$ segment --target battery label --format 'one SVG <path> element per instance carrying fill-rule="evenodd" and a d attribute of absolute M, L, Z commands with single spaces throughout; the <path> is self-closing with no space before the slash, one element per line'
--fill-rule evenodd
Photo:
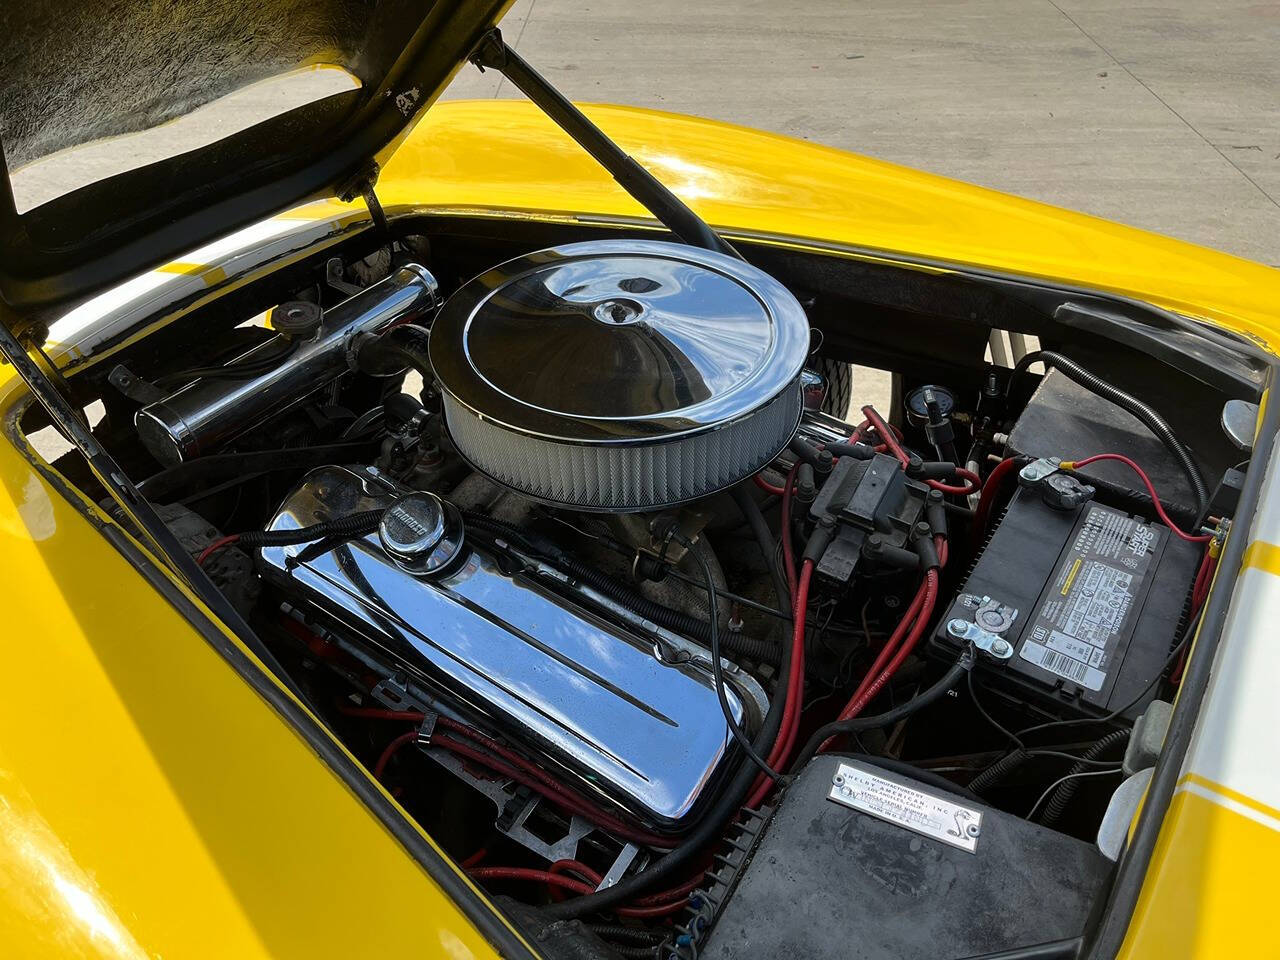
<path fill-rule="evenodd" d="M 1038 609 L 1032 617 L 1019 654 L 1021 658 L 1049 672 L 1095 692 L 1103 688 L 1130 610 L 1139 596 L 1153 556 L 1164 532 L 1149 524 L 1097 504 L 1089 505 Z"/>

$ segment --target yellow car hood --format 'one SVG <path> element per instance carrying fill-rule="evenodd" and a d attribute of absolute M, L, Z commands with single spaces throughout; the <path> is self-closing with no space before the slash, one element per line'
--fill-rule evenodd
<path fill-rule="evenodd" d="M 584 111 L 611 137 L 713 225 L 732 235 L 758 234 L 1016 274 L 1126 295 L 1262 339 L 1280 338 L 1280 271 L 1162 236 L 832 148 L 714 121 L 619 106 L 584 106 Z M 652 218 L 531 103 L 516 101 L 452 101 L 438 104 L 396 152 L 380 177 L 378 191 L 384 205 L 497 211 L 585 218 Z"/>

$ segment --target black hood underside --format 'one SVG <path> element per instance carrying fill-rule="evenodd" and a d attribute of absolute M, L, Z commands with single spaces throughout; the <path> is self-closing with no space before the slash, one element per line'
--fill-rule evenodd
<path fill-rule="evenodd" d="M 0 5 L 0 146 L 9 171 L 63 149 L 155 127 L 246 86 L 303 67 L 322 64 L 341 68 L 359 81 L 359 88 L 310 103 L 197 149 L 92 183 L 19 215 L 7 176 L 0 187 L 0 298 L 22 312 L 56 313 L 99 290 L 237 228 L 300 202 L 341 191 L 397 142 L 441 91 L 511 0 L 206 0 L 81 2 L 77 0 L 34 0 Z"/>

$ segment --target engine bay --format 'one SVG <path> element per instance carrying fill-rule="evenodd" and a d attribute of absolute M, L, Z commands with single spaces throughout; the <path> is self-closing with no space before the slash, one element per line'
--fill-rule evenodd
<path fill-rule="evenodd" d="M 1109 883 L 1156 756 L 1249 463 L 1222 410 L 1257 398 L 1230 375 L 1191 374 L 1131 344 L 1114 364 L 1088 335 L 1054 336 L 1068 303 L 1038 325 L 1019 321 L 1046 293 L 1016 298 L 921 272 L 893 284 L 790 253 L 747 258 L 641 237 L 532 242 L 408 233 L 390 244 L 328 252 L 198 310 L 213 319 L 172 323 L 70 378 L 82 401 L 106 408 L 93 433 L 130 471 L 173 534 L 266 644 L 311 707 L 405 809 L 550 957 L 866 956 L 890 958 L 1073 957 Z M 1008 359 L 986 344 L 1000 323 L 1042 344 Z M 891 374 L 885 409 L 858 392 L 863 366 Z M 975 330 L 947 334 L 949 310 L 989 309 Z M 101 494 L 71 456 L 53 465 L 90 496 Z M 33 407 L 21 425 L 28 434 L 44 425 Z"/>

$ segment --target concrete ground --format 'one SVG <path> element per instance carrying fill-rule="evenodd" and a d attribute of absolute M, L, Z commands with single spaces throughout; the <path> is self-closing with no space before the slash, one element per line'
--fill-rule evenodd
<path fill-rule="evenodd" d="M 503 25 L 507 40 L 573 99 L 633 104 L 717 118 L 809 139 L 1150 229 L 1280 266 L 1280 1 L 1250 0 L 937 0 L 517 0 Z M 127 167 L 202 145 L 263 117 L 351 85 L 344 74 L 309 71 L 252 87 L 155 130 L 68 151 L 17 172 L 13 185 L 21 208 Z M 448 97 L 518 96 L 501 77 L 467 66 L 447 92 Z"/>
<path fill-rule="evenodd" d="M 1157 0 L 1123 5 L 1112 0 L 705 0 L 518 0 L 504 22 L 505 39 L 573 99 L 631 104 L 712 117 L 809 139 L 1127 223 L 1280 267 L 1280 3 L 1255 0 Z M 518 96 L 500 77 L 466 68 L 446 94 L 455 97 Z"/>

